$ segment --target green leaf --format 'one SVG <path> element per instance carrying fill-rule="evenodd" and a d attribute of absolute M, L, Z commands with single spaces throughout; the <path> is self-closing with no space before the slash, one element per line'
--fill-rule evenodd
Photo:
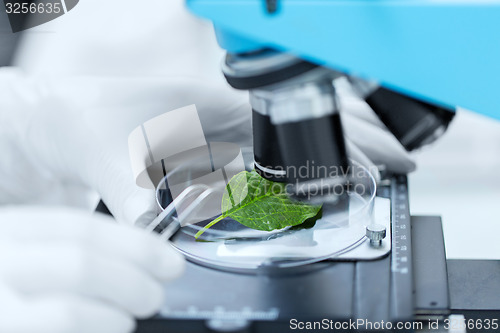
<path fill-rule="evenodd" d="M 229 217 L 250 228 L 265 231 L 271 231 L 301 224 L 306 220 L 315 217 L 321 209 L 321 205 L 311 205 L 302 202 L 292 201 L 288 196 L 286 192 L 286 184 L 283 183 L 273 182 L 263 178 L 255 171 L 250 172 L 244 171 L 234 176 L 229 182 L 223 195 L 221 207 L 222 215 L 212 221 L 196 234 L 195 238 L 201 236 L 206 230 L 225 218 Z"/>

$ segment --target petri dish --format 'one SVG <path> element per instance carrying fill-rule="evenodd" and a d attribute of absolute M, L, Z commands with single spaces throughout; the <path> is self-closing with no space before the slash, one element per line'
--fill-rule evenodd
<path fill-rule="evenodd" d="M 200 237 L 195 238 L 196 234 L 221 214 L 222 197 L 230 178 L 243 170 L 249 171 L 250 163 L 244 161 L 249 159 L 237 146 L 225 143 L 211 143 L 209 158 L 211 163 L 206 163 L 207 156 L 193 158 L 176 165 L 158 184 L 156 193 L 159 210 L 164 210 L 185 189 L 193 185 L 200 184 L 211 189 L 210 195 L 194 207 L 190 206 L 197 197 L 176 207 L 176 213 L 174 217 L 181 227 L 170 239 L 172 246 L 186 256 L 189 260 L 208 267 L 238 272 L 257 272 L 301 266 L 332 258 L 347 252 L 364 242 L 366 226 L 373 222 L 373 212 L 376 189 L 375 179 L 367 169 L 353 160 L 349 166 L 350 170 L 344 175 L 346 183 L 341 192 L 337 189 L 331 196 L 336 196 L 336 200 L 329 200 L 323 204 L 321 217 L 298 226 L 269 231 L 251 229 L 228 217 L 204 231 Z M 190 211 L 185 217 L 184 211 Z"/>

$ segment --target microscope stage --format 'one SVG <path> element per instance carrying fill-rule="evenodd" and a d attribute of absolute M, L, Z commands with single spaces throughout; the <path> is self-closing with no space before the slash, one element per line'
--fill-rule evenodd
<path fill-rule="evenodd" d="M 167 298 L 164 307 L 158 316 L 151 320 L 141 323 L 140 330 L 168 329 L 197 332 L 210 331 L 244 332 L 252 326 L 256 332 L 274 332 L 289 329 L 290 319 L 305 320 L 316 320 L 329 319 L 335 321 L 343 321 L 355 318 L 378 322 L 412 321 L 415 317 L 416 306 L 420 307 L 420 313 L 431 312 L 436 316 L 448 313 L 448 301 L 445 254 L 442 236 L 440 218 L 409 218 L 406 176 L 391 178 L 390 185 L 379 187 L 378 196 L 390 198 L 391 219 L 391 247 L 385 247 L 385 255 L 370 259 L 352 256 L 338 257 L 307 265 L 273 270 L 256 270 L 253 274 L 232 272 L 211 268 L 201 262 L 188 264 L 185 275 L 180 279 L 166 286 Z M 421 281 L 432 282 L 436 290 L 444 290 L 444 293 L 427 293 L 418 296 L 413 293 L 415 276 Z M 412 246 L 411 228 L 418 230 L 419 237 L 425 237 L 425 246 Z M 441 251 L 416 262 L 414 256 L 420 258 L 432 243 Z M 419 262 L 425 262 L 426 270 L 421 269 Z M 414 274 L 413 267 L 424 273 Z M 379 207 L 388 201 L 381 199 Z M 358 247 L 359 251 L 368 241 Z M 419 252 L 412 253 L 412 248 Z"/>

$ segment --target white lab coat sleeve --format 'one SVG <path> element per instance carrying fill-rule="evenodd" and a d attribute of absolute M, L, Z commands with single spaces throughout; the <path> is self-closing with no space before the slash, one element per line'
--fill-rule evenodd
<path fill-rule="evenodd" d="M 57 19 L 26 32 L 15 63 L 29 73 L 53 76 L 73 76 L 77 75 L 108 76 L 188 77 L 225 83 L 220 70 L 220 65 L 224 52 L 217 44 L 211 23 L 197 18 L 185 9 L 185 0 L 145 0 L 140 2 L 129 0 L 86 0 L 80 2 L 74 9 Z"/>
<path fill-rule="evenodd" d="M 33 79 L 28 78 L 15 68 L 0 68 L 0 75 L 0 201 L 0 205 L 13 204 L 41 204 L 68 205 L 83 208 L 89 208 L 95 205 L 96 195 L 85 187 L 81 185 L 67 182 L 51 172 L 46 166 L 45 162 L 38 160 L 35 156 L 35 151 L 28 134 L 35 112 L 40 112 L 37 108 L 40 102 L 48 94 L 47 87 Z"/>

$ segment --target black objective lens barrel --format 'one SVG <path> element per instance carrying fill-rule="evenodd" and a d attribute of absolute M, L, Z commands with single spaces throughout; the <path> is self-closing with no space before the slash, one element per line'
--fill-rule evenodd
<path fill-rule="evenodd" d="M 384 88 L 380 87 L 364 98 L 366 101 L 386 126 L 407 150 L 411 151 L 432 142 L 436 139 L 445 131 L 455 114 L 454 110 L 444 108 L 420 101 Z"/>
<path fill-rule="evenodd" d="M 254 149 L 256 164 L 256 171 L 266 178 L 276 181 L 286 181 L 291 186 L 287 186 L 287 192 L 296 199 L 317 202 L 336 201 L 338 196 L 336 191 L 344 186 L 349 173 L 349 164 L 347 156 L 343 131 L 334 88 L 331 81 L 326 78 L 312 81 L 285 82 L 282 86 L 252 91 L 250 100 L 254 109 Z"/>
<path fill-rule="evenodd" d="M 253 144 L 254 148 L 255 170 L 263 177 L 270 180 L 278 182 L 284 182 L 287 180 L 286 175 L 286 166 L 282 158 L 278 138 L 277 129 L 271 122 L 270 117 L 253 110 L 252 122 L 253 130 Z"/>
<path fill-rule="evenodd" d="M 308 189 L 323 185 L 328 186 L 339 184 L 343 187 L 345 176 L 330 178 L 332 169 L 335 177 L 342 172 L 347 172 L 348 164 L 344 139 L 333 82 L 338 73 L 331 70 L 303 60 L 290 54 L 264 49 L 250 54 L 229 54 L 223 65 L 223 72 L 229 84 L 237 89 L 248 89 L 250 93 L 250 100 L 253 110 L 253 123 L 255 170 L 262 176 L 273 181 L 287 182 L 293 186 L 287 187 L 295 197 L 294 189 L 304 189 L 304 199 L 311 199 L 312 193 L 308 193 Z M 322 201 L 323 193 L 314 193 L 315 199 Z"/>
<path fill-rule="evenodd" d="M 287 179 L 289 183 L 294 184 L 313 180 L 322 179 L 340 176 L 348 171 L 348 162 L 345 145 L 344 137 L 339 114 L 337 112 L 317 118 L 314 118 L 297 122 L 284 123 L 276 126 L 277 133 L 281 148 L 282 157 L 287 166 Z"/>

